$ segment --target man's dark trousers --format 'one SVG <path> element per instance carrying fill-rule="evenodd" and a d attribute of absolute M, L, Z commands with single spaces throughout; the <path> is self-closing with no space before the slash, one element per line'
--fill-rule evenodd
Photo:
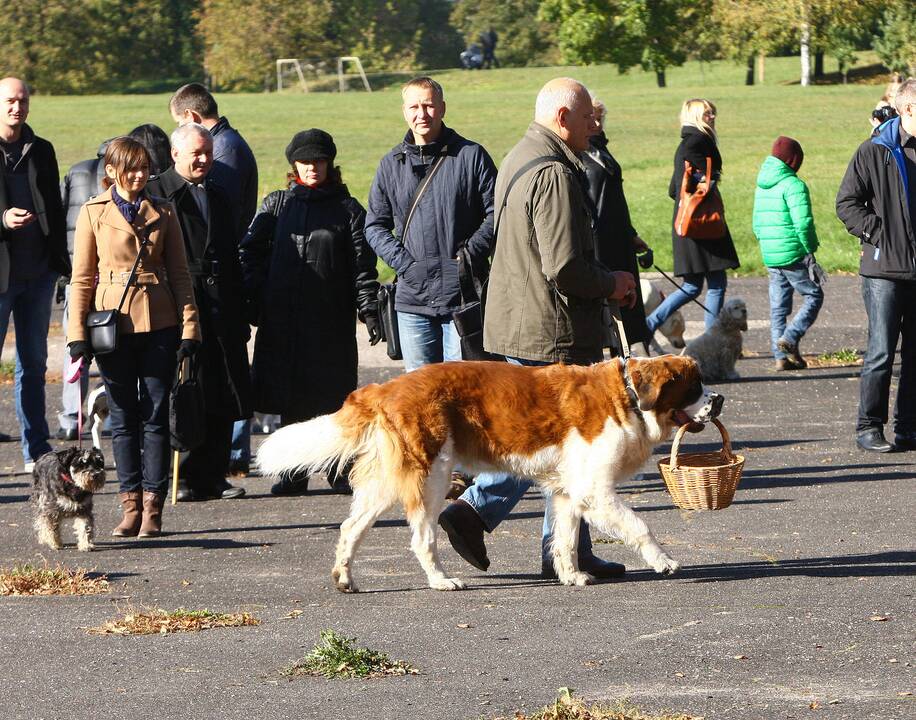
<path fill-rule="evenodd" d="M 868 333 L 867 348 L 860 377 L 860 399 L 857 423 L 857 433 L 873 429 L 881 429 L 887 422 L 891 378 L 897 342 L 902 336 L 900 377 L 894 416 L 896 434 L 916 433 L 916 386 L 913 375 L 916 370 L 916 287 L 916 281 L 891 280 L 882 278 L 862 277 L 862 293 L 868 320 Z"/>

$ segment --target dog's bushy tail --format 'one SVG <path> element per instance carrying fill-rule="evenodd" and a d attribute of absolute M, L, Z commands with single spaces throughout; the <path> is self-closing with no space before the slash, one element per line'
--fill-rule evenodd
<path fill-rule="evenodd" d="M 336 413 L 314 418 L 308 421 L 289 425 L 275 431 L 260 447 L 257 453 L 257 464 L 262 474 L 276 476 L 291 472 L 327 472 L 336 465 L 342 466 L 349 462 L 358 451 L 359 442 L 350 431 L 345 434 Z"/>

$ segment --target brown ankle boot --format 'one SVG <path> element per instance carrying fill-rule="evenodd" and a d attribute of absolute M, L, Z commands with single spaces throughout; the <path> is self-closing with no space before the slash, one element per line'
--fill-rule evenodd
<path fill-rule="evenodd" d="M 119 497 L 123 511 L 123 517 L 120 524 L 112 531 L 112 536 L 117 537 L 133 537 L 137 535 L 140 529 L 141 523 L 141 507 L 142 495 L 140 491 L 127 492 L 119 493 Z"/>
<path fill-rule="evenodd" d="M 142 523 L 140 527 L 138 537 L 144 538 L 151 537 L 158 537 L 161 533 L 161 514 L 166 496 L 144 490 L 142 501 Z"/>

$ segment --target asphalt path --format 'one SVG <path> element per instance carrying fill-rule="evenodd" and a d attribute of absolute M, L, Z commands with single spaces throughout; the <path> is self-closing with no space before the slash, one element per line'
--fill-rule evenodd
<path fill-rule="evenodd" d="M 723 419 L 747 466 L 733 506 L 721 511 L 691 512 L 675 509 L 654 464 L 671 447 L 666 444 L 620 492 L 683 567 L 674 577 L 658 577 L 621 544 L 600 537 L 596 553 L 628 565 L 626 580 L 571 589 L 538 578 L 542 498 L 530 492 L 487 541 L 492 565 L 486 574 L 466 565 L 440 537 L 446 568 L 468 581 L 468 591 L 431 591 L 409 547 L 409 533 L 399 509 L 384 516 L 366 538 L 355 560 L 362 593 L 344 596 L 333 589 L 330 573 L 339 524 L 347 515 L 348 499 L 314 482 L 314 493 L 296 498 L 272 498 L 267 478 L 247 477 L 245 499 L 166 506 L 162 539 L 117 541 L 108 534 L 119 518 L 114 471 L 97 501 L 98 548 L 91 554 L 78 553 L 68 526 L 62 552 L 38 547 L 31 531 L 29 484 L 17 443 L 0 444 L 0 567 L 48 561 L 108 574 L 113 592 L 99 597 L 0 597 L 0 718 L 117 718 L 490 718 L 551 702 L 560 686 L 590 700 L 628 699 L 649 713 L 667 709 L 710 718 L 868 718 L 898 720 L 916 718 L 914 669 L 916 564 L 916 453 L 866 454 L 853 446 L 858 368 L 849 366 L 776 374 L 769 351 L 766 279 L 731 279 L 728 294 L 746 298 L 751 319 L 738 381 L 715 386 L 726 398 Z M 363 680 L 285 679 L 279 671 L 307 653 L 328 627 L 417 667 L 420 675 Z M 258 627 L 147 637 L 96 636 L 86 633 L 131 606 L 253 612 L 262 622 Z M 802 345 L 803 353 L 865 347 L 864 315 L 857 277 L 830 277 L 822 316 Z M 382 381 L 401 372 L 380 347 L 368 348 L 361 328 L 361 382 Z M 12 385 L 0 386 L 0 430 L 16 432 Z M 687 439 L 688 449 L 713 449 L 719 442 L 713 429 Z M 701 331 L 702 310 L 687 306 L 688 335 Z M 56 415 L 60 386 L 48 385 L 49 420 Z M 63 351 L 59 328 L 52 335 L 52 359 Z"/>

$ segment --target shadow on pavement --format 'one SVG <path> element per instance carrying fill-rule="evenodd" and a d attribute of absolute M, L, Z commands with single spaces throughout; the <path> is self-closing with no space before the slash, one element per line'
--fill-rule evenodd
<path fill-rule="evenodd" d="M 784 576 L 836 577 L 881 576 L 907 576 L 916 575 L 916 552 L 900 551 L 871 554 L 794 559 L 711 565 L 683 566 L 677 577 L 697 582 L 706 582 L 768 578 Z"/>
<path fill-rule="evenodd" d="M 167 549 L 193 547 L 201 549 L 240 549 L 254 547 L 271 547 L 274 543 L 265 542 L 251 543 L 220 539 L 172 540 L 168 538 L 178 533 L 165 533 L 161 537 L 148 540 L 133 539 L 123 543 L 111 543 L 104 547 L 119 551 L 135 549 Z"/>

